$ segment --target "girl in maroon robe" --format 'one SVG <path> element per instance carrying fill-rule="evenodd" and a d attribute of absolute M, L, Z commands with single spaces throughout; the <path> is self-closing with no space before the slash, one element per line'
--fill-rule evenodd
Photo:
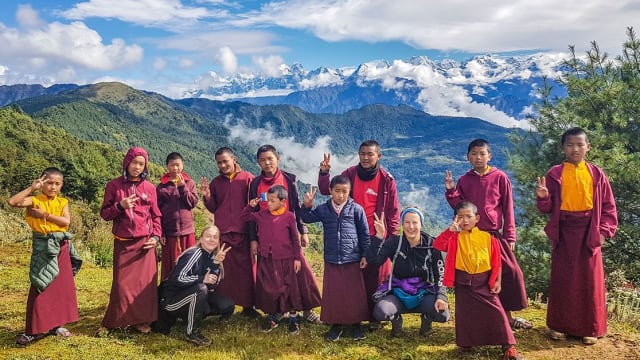
<path fill-rule="evenodd" d="M 158 312 L 157 289 L 157 262 L 155 250 L 161 235 L 161 214 L 157 204 L 156 187 L 146 179 L 148 172 L 148 155 L 144 149 L 135 147 L 129 150 L 123 161 L 123 175 L 111 181 L 107 184 L 100 214 L 104 220 L 113 221 L 112 232 L 114 236 L 113 275 L 109 304 L 97 335 L 101 335 L 111 329 L 132 326 L 142 333 L 148 333 L 151 329 L 150 324 L 156 320 Z"/>
<path fill-rule="evenodd" d="M 605 173 L 598 167 L 585 161 L 585 157 L 590 148 L 587 136 L 583 129 L 573 128 L 568 130 L 562 135 L 561 144 L 566 157 L 565 163 L 572 164 L 577 169 L 584 167 L 592 179 L 591 199 L 592 207 L 583 211 L 569 211 L 561 209 L 563 188 L 570 186 L 580 186 L 562 179 L 564 163 L 552 167 L 544 178 L 538 178 L 537 195 L 537 207 L 542 213 L 550 214 L 545 231 L 552 244 L 550 284 L 548 299 L 547 322 L 550 337 L 555 340 L 564 340 L 567 335 L 582 337 L 583 343 L 590 345 L 596 343 L 598 338 L 605 336 L 607 332 L 607 319 L 602 251 L 602 245 L 605 239 L 614 236 L 618 226 L 616 206 L 611 187 Z M 573 191 L 581 193 L 585 189 L 577 189 Z"/>

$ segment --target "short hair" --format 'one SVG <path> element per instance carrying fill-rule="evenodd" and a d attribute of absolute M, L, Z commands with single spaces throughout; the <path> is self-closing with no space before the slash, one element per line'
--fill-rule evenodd
<path fill-rule="evenodd" d="M 478 210 L 476 205 L 469 201 L 460 201 L 454 208 L 454 214 L 457 214 L 459 210 L 464 209 L 470 209 L 476 215 L 478 215 Z"/>
<path fill-rule="evenodd" d="M 587 142 L 588 143 L 589 142 L 588 137 L 588 136 L 585 131 L 585 130 L 579 127 L 572 127 L 564 132 L 561 137 L 561 145 L 564 145 L 567 139 L 567 137 L 572 136 L 577 136 L 584 135 Z"/>
<path fill-rule="evenodd" d="M 55 167 L 49 167 L 42 171 L 41 177 L 46 175 L 47 177 L 51 175 L 57 175 L 63 177 L 64 177 L 63 173 L 62 172 L 59 168 Z"/>
<path fill-rule="evenodd" d="M 471 150 L 475 147 L 486 147 L 488 152 L 490 153 L 491 152 L 489 143 L 487 140 L 480 138 L 476 139 L 475 139 L 469 143 L 468 148 L 467 154 L 471 152 Z"/>
<path fill-rule="evenodd" d="M 166 161 L 166 165 L 168 165 L 170 161 L 176 160 L 180 159 L 183 163 L 184 161 L 184 159 L 180 153 L 176 152 L 172 152 L 167 156 Z"/>
<path fill-rule="evenodd" d="M 351 186 L 351 182 L 350 182 L 349 178 L 343 175 L 337 175 L 333 177 L 330 182 L 330 188 L 332 188 L 337 185 L 347 185 Z"/>
<path fill-rule="evenodd" d="M 223 154 L 228 154 L 233 157 L 235 156 L 235 155 L 232 149 L 228 147 L 224 146 L 225 147 L 221 147 L 215 152 L 214 157 L 216 157 Z"/>
<path fill-rule="evenodd" d="M 370 139 L 362 142 L 359 147 L 359 151 L 362 147 L 367 147 L 374 146 L 376 149 L 376 151 L 380 152 L 380 146 L 379 144 L 376 140 Z"/>
<path fill-rule="evenodd" d="M 259 147 L 256 154 L 256 158 L 259 158 L 260 154 L 267 152 L 272 152 L 275 156 L 279 156 L 279 155 L 276 149 L 273 145 L 266 144 Z"/>
<path fill-rule="evenodd" d="M 269 194 L 276 194 L 279 200 L 284 200 L 288 198 L 288 193 L 285 187 L 281 185 L 275 185 L 271 187 L 270 187 L 267 192 Z"/>

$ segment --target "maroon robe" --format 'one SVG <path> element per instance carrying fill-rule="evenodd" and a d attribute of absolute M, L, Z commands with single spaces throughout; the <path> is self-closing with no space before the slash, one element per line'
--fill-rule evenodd
<path fill-rule="evenodd" d="M 359 262 L 354 262 L 340 265 L 329 263 L 325 261 L 324 264 L 322 308 L 321 315 L 321 321 L 326 324 L 337 324 L 346 325 L 355 324 L 369 320 L 369 310 L 367 304 L 367 296 L 364 284 L 363 274 L 359 266 Z"/>
<path fill-rule="evenodd" d="M 490 292 L 489 283 L 490 271 L 478 274 L 469 274 L 463 271 L 455 270 L 455 318 L 456 344 L 460 347 L 468 347 L 488 345 L 514 345 L 516 342 L 506 314 L 497 295 Z"/>
<path fill-rule="evenodd" d="M 217 290 L 233 299 L 236 304 L 245 307 L 251 307 L 255 305 L 255 274 L 256 266 L 252 260 L 250 253 L 250 244 L 247 233 L 247 223 L 239 218 L 248 201 L 249 186 L 254 177 L 251 173 L 241 170 L 237 167 L 237 175 L 232 179 L 221 174 L 213 179 L 209 185 L 211 196 L 208 201 L 204 201 L 206 208 L 214 214 L 215 223 L 220 231 L 220 242 L 232 248 L 227 254 L 224 264 L 225 274 Z"/>
<path fill-rule="evenodd" d="M 64 325 L 78 320 L 78 308 L 72 266 L 70 260 L 68 239 L 61 246 L 58 258 L 59 273 L 44 291 L 40 293 L 32 284 L 30 288 L 27 302 L 26 321 L 26 326 L 25 333 L 29 335 L 34 335 L 46 333 L 51 330 Z"/>
<path fill-rule="evenodd" d="M 175 266 L 180 255 L 188 248 L 195 246 L 196 242 L 194 233 L 178 236 L 165 236 L 165 245 L 162 246 L 161 261 L 161 280 L 166 280 Z"/>
<path fill-rule="evenodd" d="M 593 164 L 585 163 L 593 179 L 593 207 L 591 211 L 575 212 L 561 211 L 561 186 L 562 164 L 551 167 L 546 176 L 546 185 L 550 194 L 546 199 L 537 198 L 537 207 L 543 213 L 551 214 L 544 230 L 552 244 L 550 286 L 547 314 L 547 326 L 554 330 L 581 337 L 600 337 L 607 334 L 607 320 L 603 265 L 602 260 L 600 235 L 609 238 L 613 237 L 617 229 L 617 215 L 615 201 L 608 179 L 602 170 Z"/>
<path fill-rule="evenodd" d="M 446 199 L 452 208 L 462 201 L 469 201 L 477 206 L 480 219 L 476 226 L 481 230 L 489 232 L 500 241 L 501 248 L 502 270 L 502 289 L 499 295 L 502 305 L 506 311 L 517 311 L 526 308 L 528 304 L 523 275 L 514 253 L 510 247 L 510 243 L 516 242 L 516 232 L 512 188 L 508 175 L 493 166 L 489 171 L 481 176 L 472 169 L 459 178 L 455 188 L 445 191 Z"/>
<path fill-rule="evenodd" d="M 109 302 L 102 324 L 106 329 L 119 328 L 139 324 L 150 324 L 156 320 L 158 312 L 157 289 L 157 264 L 155 248 L 149 249 L 142 248 L 148 237 L 143 237 L 130 240 L 114 239 L 113 268 L 113 279 Z"/>

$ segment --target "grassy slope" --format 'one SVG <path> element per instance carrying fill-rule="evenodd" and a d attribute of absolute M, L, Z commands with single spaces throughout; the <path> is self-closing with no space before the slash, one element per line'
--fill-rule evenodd
<path fill-rule="evenodd" d="M 68 359 L 162 359 L 181 358 L 202 359 L 425 359 L 500 359 L 500 350 L 495 347 L 484 348 L 463 357 L 455 352 L 455 332 L 453 322 L 435 325 L 431 337 L 426 340 L 417 338 L 418 316 L 405 316 L 406 337 L 399 339 L 390 339 L 388 325 L 384 331 L 367 334 L 367 339 L 357 343 L 345 338 L 333 344 L 323 340 L 327 327 L 303 324 L 301 334 L 289 337 L 284 325 L 268 335 L 258 331 L 258 321 L 235 317 L 223 325 L 214 319 L 205 320 L 204 333 L 214 341 L 209 348 L 198 348 L 182 340 L 185 323 L 179 322 L 169 337 L 157 334 L 145 335 L 123 331 L 101 338 L 91 336 L 98 328 L 108 300 L 111 277 L 111 271 L 87 263 L 76 278 L 81 320 L 68 326 L 74 335 L 68 339 L 48 337 L 26 348 L 14 348 L 14 339 L 23 329 L 28 280 L 29 242 L 12 243 L 0 242 L 0 296 L 3 300 L 0 305 L 0 358 L 21 359 L 63 358 Z M 577 341 L 554 343 L 544 336 L 544 311 L 535 305 L 520 314 L 536 324 L 535 330 L 517 332 L 519 347 L 527 359 L 636 359 L 640 357 L 640 336 L 620 324 L 612 323 L 609 336 L 592 347 L 583 346 Z M 308 257 L 316 270 L 321 262 L 320 254 L 310 253 Z"/>

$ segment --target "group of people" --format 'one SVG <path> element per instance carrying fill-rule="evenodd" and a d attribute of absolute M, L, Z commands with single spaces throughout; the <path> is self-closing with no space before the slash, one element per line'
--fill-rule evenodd
<path fill-rule="evenodd" d="M 319 169 L 318 190 L 329 199 L 315 207 L 316 191 L 313 185 L 300 202 L 295 175 L 279 169 L 279 152 L 271 145 L 262 145 L 256 154 L 261 173 L 257 176 L 241 169 L 231 148 L 221 147 L 214 155 L 220 174 L 210 181 L 202 177 L 199 189 L 205 206 L 213 215 L 214 223 L 206 227 L 196 243 L 192 210 L 200 199 L 195 181 L 184 172 L 184 160 L 178 152 L 167 155 L 167 172 L 157 187 L 148 181 L 148 155 L 143 148 L 131 148 L 124 157 L 122 175 L 107 184 L 100 215 L 113 223 L 114 249 L 112 290 L 100 333 L 129 326 L 143 333 L 154 331 L 167 334 L 178 317 L 186 320 L 186 339 L 201 346 L 211 343 L 200 331 L 201 319 L 213 315 L 230 318 L 236 305 L 243 307 L 241 314 L 256 319 L 265 314 L 260 328 L 267 333 L 278 327 L 284 317 L 288 317 L 288 333 L 298 334 L 301 320 L 331 325 L 325 339 L 336 342 L 346 331 L 355 340 L 365 339 L 364 321 L 375 331 L 383 321 L 391 321 L 391 336 L 403 335 L 403 313 L 420 313 L 419 336 L 429 336 L 433 322 L 447 322 L 450 318 L 446 288 L 454 287 L 456 343 L 460 351 L 470 351 L 476 346 L 501 345 L 506 359 L 523 359 L 515 348 L 514 329 L 530 329 L 534 324 L 511 313 L 528 307 L 523 276 L 515 256 L 516 230 L 511 182 L 505 172 L 489 165 L 491 150 L 488 141 L 478 138 L 469 144 L 466 156 L 472 168 L 455 182 L 451 171 L 445 171 L 446 199 L 455 212 L 450 226 L 435 238 L 424 231 L 424 211 L 413 206 L 400 209 L 395 180 L 379 163 L 382 156 L 378 142 L 369 139 L 359 146 L 359 163 L 331 178 L 331 154 L 325 154 Z M 614 235 L 617 227 L 616 207 L 609 182 L 600 168 L 584 160 L 590 147 L 586 131 L 574 127 L 564 133 L 560 142 L 566 159 L 538 180 L 536 192 L 538 210 L 550 214 L 545 230 L 552 243 L 552 264 L 547 320 L 549 336 L 558 341 L 570 336 L 580 337 L 585 344 L 593 344 L 607 332 L 601 244 Z M 16 342 L 24 346 L 48 334 L 71 336 L 64 325 L 79 319 L 73 277 L 81 264 L 67 231 L 70 221 L 68 201 L 59 196 L 64 177 L 57 168 L 48 168 L 32 185 L 10 198 L 9 205 L 26 208 L 26 219 L 34 233 L 25 333 Z M 323 224 L 324 262 L 322 296 L 303 250 L 309 243 L 307 224 L 317 222 Z M 156 251 L 158 245 L 162 246 L 161 277 L 158 287 Z M 313 310 L 321 306 L 320 316 Z"/>

